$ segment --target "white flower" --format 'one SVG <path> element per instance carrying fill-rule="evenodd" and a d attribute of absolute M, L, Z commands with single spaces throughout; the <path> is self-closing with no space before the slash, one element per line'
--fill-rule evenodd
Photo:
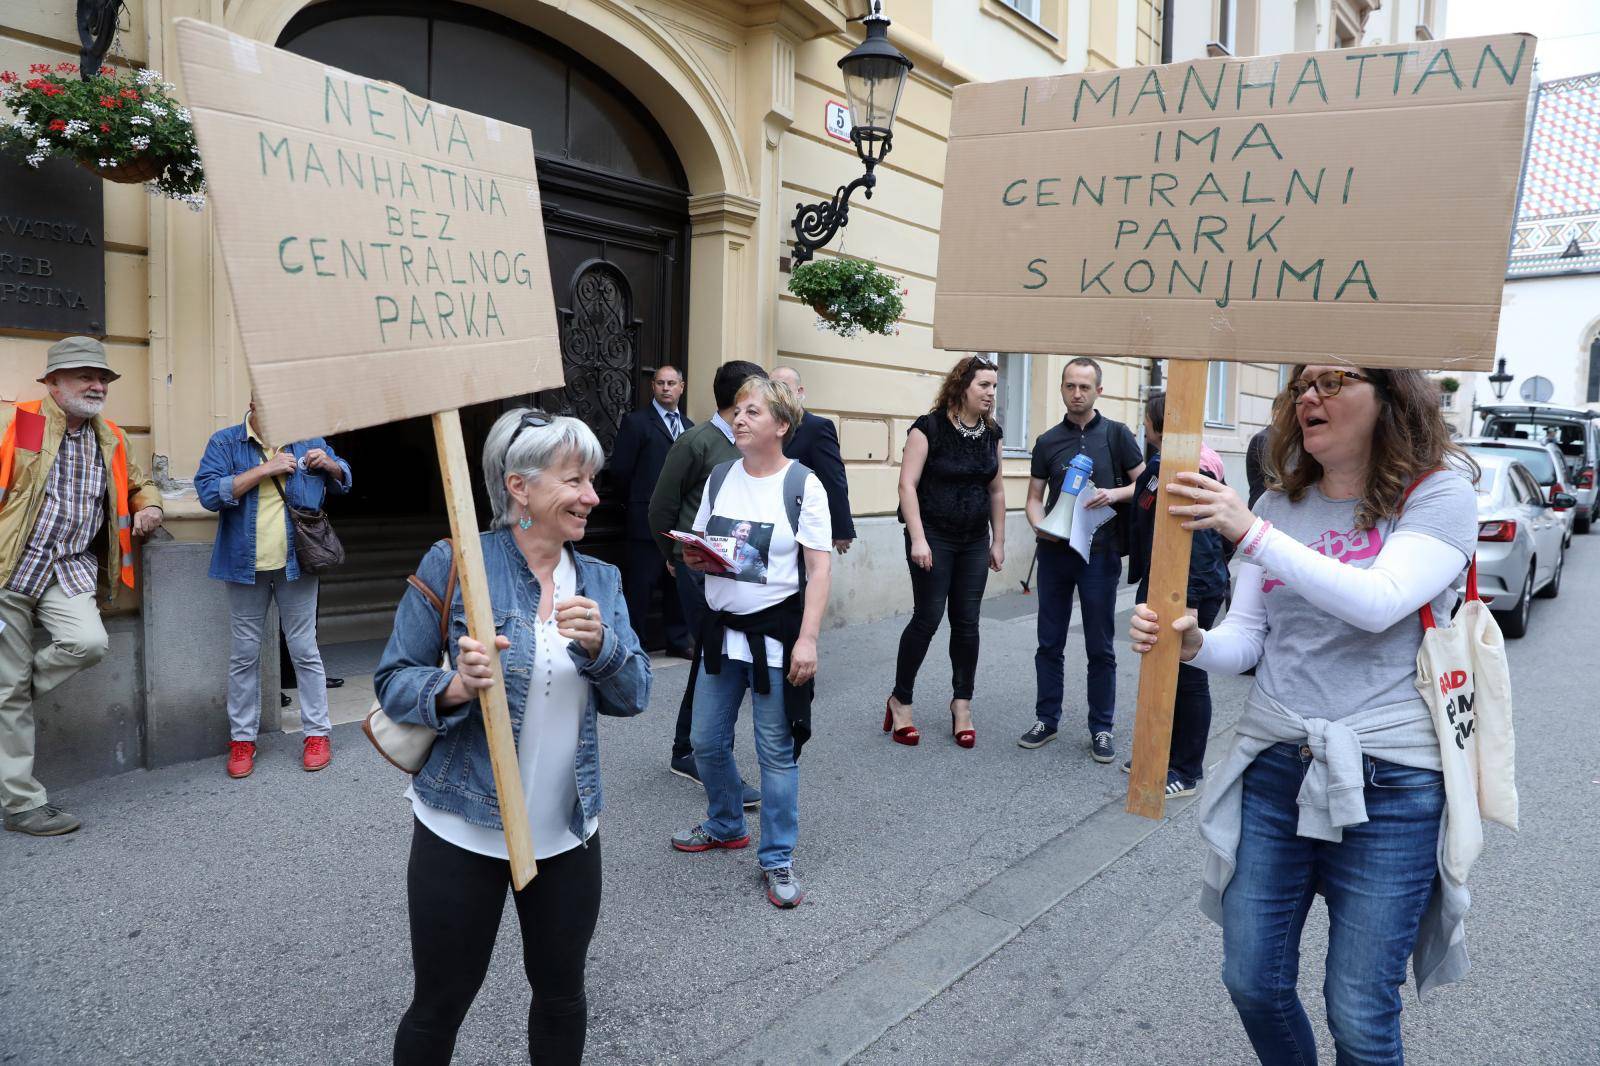
<path fill-rule="evenodd" d="M 130 124 L 136 125 L 147 126 L 151 125 L 151 120 L 147 117 L 139 115 L 135 115 L 130 118 Z"/>
<path fill-rule="evenodd" d="M 144 110 L 148 111 L 158 117 L 164 117 L 168 113 L 166 109 L 152 101 L 147 101 L 142 104 Z"/>
<path fill-rule="evenodd" d="M 81 135 L 87 131 L 89 127 L 86 121 L 79 119 L 73 119 L 68 121 L 65 132 L 68 137 L 76 137 Z"/>
<path fill-rule="evenodd" d="M 52 142 L 48 139 L 44 137 L 39 137 L 35 143 L 38 148 L 48 150 L 52 147 Z"/>
<path fill-rule="evenodd" d="M 162 77 L 161 72 L 153 68 L 146 68 L 136 72 L 136 79 L 139 84 L 145 86 L 161 81 Z"/>
<path fill-rule="evenodd" d="M 130 140 L 130 145 L 135 149 L 141 151 L 149 147 L 150 142 L 150 138 L 146 136 L 142 137 L 135 137 Z"/>
<path fill-rule="evenodd" d="M 16 110 L 17 124 L 21 124 L 29 121 L 30 117 L 28 109 L 24 108 Z"/>
<path fill-rule="evenodd" d="M 191 111 L 186 107 L 180 107 L 176 109 L 175 113 L 179 120 L 185 123 L 191 123 Z"/>
<path fill-rule="evenodd" d="M 110 168 L 119 165 L 118 161 L 113 158 L 102 158 L 97 161 L 97 166 L 104 168 Z"/>
<path fill-rule="evenodd" d="M 38 168 L 41 164 L 45 157 L 44 153 L 37 152 L 27 156 L 26 160 L 29 165 L 34 168 Z"/>

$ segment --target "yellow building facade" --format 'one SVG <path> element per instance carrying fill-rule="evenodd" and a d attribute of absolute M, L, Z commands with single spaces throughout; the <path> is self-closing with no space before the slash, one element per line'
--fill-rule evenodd
<path fill-rule="evenodd" d="M 828 127 L 829 110 L 846 101 L 837 61 L 862 39 L 863 0 L 398 0 L 126 0 L 110 64 L 158 69 L 180 85 L 171 21 L 187 16 L 533 130 L 570 387 L 538 402 L 588 417 L 607 442 L 622 411 L 645 404 L 653 368 L 671 362 L 687 371 L 690 417 L 709 417 L 714 367 L 734 357 L 798 369 L 812 408 L 837 422 L 860 541 L 838 564 L 831 623 L 879 619 L 910 607 L 895 490 L 903 440 L 956 356 L 931 345 L 946 140 L 954 88 L 968 82 L 1195 58 L 1224 36 L 1265 52 L 1329 46 L 1349 9 L 1364 19 L 1369 6 L 1328 0 L 889 0 L 890 40 L 914 62 L 873 199 L 854 198 L 848 226 L 818 255 L 866 258 L 904 280 L 906 310 L 897 335 L 845 339 L 817 330 L 815 313 L 786 292 L 792 220 L 798 203 L 824 200 L 862 171 L 852 146 Z M 144 623 L 132 615 L 112 637 L 147 683 L 130 696 L 142 735 L 156 736 L 155 676 L 151 598 L 195 603 L 205 587 L 204 550 L 215 528 L 190 483 L 210 433 L 241 420 L 250 385 L 210 215 L 109 182 L 104 193 L 105 342 L 118 373 L 107 413 L 127 429 L 134 454 L 162 483 L 169 532 L 194 551 L 144 587 Z M 381 636 L 405 576 L 445 524 L 430 436 L 417 424 L 345 433 L 332 442 L 354 465 L 356 489 L 332 514 L 351 551 L 351 565 L 323 581 L 323 643 Z M 1057 382 L 1068 356 L 1000 353 L 1007 448 L 1008 558 L 990 593 L 1014 589 L 1030 568 L 1031 536 L 1022 517 L 1031 442 L 1064 415 Z M 1207 434 L 1242 482 L 1242 452 L 1281 387 L 1278 367 L 1215 364 Z M 0 70 L 78 60 L 73 0 L 15 0 L 0 7 Z M 0 318 L 0 398 L 34 398 L 51 334 L 9 327 Z M 1140 430 L 1140 403 L 1161 373 L 1149 360 L 1105 360 L 1103 412 Z M 616 367 L 591 358 L 600 319 L 617 320 L 630 345 Z M 590 532 L 600 555 L 621 530 L 616 502 Z M 465 420 L 479 439 L 500 405 L 486 405 Z M 203 716 L 208 682 L 198 676 L 185 699 Z M 0 196 L 0 215 L 27 209 Z"/>
<path fill-rule="evenodd" d="M 828 104 L 845 100 L 837 61 L 860 40 L 864 0 L 781 0 L 777 2 L 633 0 L 490 0 L 474 5 L 418 1 L 386 6 L 382 17 L 360 4 L 298 0 L 128 0 L 109 63 L 157 68 L 179 83 L 171 20 L 188 16 L 424 92 L 403 59 L 404 34 L 385 38 L 395 18 L 427 19 L 435 49 L 443 26 L 471 25 L 478 36 L 457 46 L 456 59 L 497 49 L 491 37 L 532 53 L 558 53 L 583 72 L 592 110 L 617 112 L 618 120 L 591 124 L 625 142 L 648 124 L 666 161 L 649 177 L 680 192 L 684 240 L 670 250 L 675 287 L 645 313 L 671 322 L 644 322 L 641 334 L 667 338 L 637 359 L 633 403 L 645 402 L 644 380 L 657 362 L 676 361 L 688 371 L 690 415 L 709 415 L 712 370 L 731 357 L 796 367 L 804 376 L 811 408 L 838 422 L 856 516 L 893 522 L 900 450 L 910 422 L 927 408 L 953 355 L 931 347 L 945 140 L 953 87 L 970 80 L 1156 62 L 1160 56 L 1161 6 L 1157 0 L 904 0 L 889 6 L 891 40 L 915 62 L 874 199 L 855 199 L 847 229 L 821 254 L 863 257 L 903 278 L 908 293 L 899 335 L 842 339 L 815 329 L 813 312 L 786 292 L 789 225 L 797 202 L 823 199 L 861 171 L 852 147 L 826 129 Z M 206 540 L 213 526 L 187 486 L 210 432 L 240 420 L 249 381 L 209 215 L 109 182 L 105 187 L 106 342 L 120 374 L 107 412 L 128 429 L 138 459 L 164 479 L 168 527 L 180 540 Z M 1056 383 L 1065 357 L 1005 356 L 1007 387 L 1009 501 L 1020 509 L 1026 490 L 1026 444 L 1062 415 Z M 29 63 L 76 61 L 74 6 L 66 0 L 30 0 L 0 13 L 0 68 L 26 70 Z M 0 395 L 30 397 L 51 336 L 0 330 Z M 1107 412 L 1130 421 L 1149 372 L 1143 361 L 1107 361 Z M 530 104 L 508 83 L 498 117 L 529 124 Z M 369 465 L 382 449 L 356 448 Z"/>

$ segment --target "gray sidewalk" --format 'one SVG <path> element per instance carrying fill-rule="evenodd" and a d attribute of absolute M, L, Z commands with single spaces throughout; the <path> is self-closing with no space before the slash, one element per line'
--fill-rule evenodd
<path fill-rule="evenodd" d="M 962 751 L 947 736 L 948 663 L 941 631 L 924 671 L 917 717 L 925 738 L 917 749 L 893 744 L 879 729 L 902 620 L 824 633 L 814 738 L 802 757 L 802 830 L 796 865 L 811 894 L 798 912 L 779 912 L 764 901 L 751 851 L 685 857 L 668 849 L 667 837 L 703 814 L 703 792 L 665 771 L 669 740 L 687 666 L 659 667 L 652 710 L 637 720 L 603 720 L 605 898 L 590 961 L 591 1062 L 705 1061 L 742 1044 L 792 1008 L 1123 794 L 1125 775 L 1087 758 L 1080 642 L 1069 642 L 1069 697 L 1062 740 L 1028 752 L 1013 743 L 1033 719 L 1033 600 L 1011 595 L 987 604 L 976 706 L 977 748 Z M 0 1046 L 24 1063 L 382 1062 L 411 986 L 403 878 L 410 823 L 403 776 L 379 759 L 352 725 L 335 731 L 333 767 L 314 776 L 298 770 L 296 736 L 267 740 L 253 778 L 232 782 L 218 759 L 63 791 L 55 797 L 85 818 L 82 832 L 60 840 L 0 837 L 0 866 L 9 904 L 0 938 Z M 508 1062 L 523 1054 L 527 996 L 509 917 L 492 970 L 463 1030 L 457 1062 Z M 1119 748 L 1127 748 L 1137 664 L 1121 653 Z M 757 772 L 747 727 L 740 728 L 739 759 L 749 775 Z"/>
<path fill-rule="evenodd" d="M 942 1062 L 1246 1062 L 1249 1052 L 1217 979 L 1216 931 L 1193 910 L 1199 855 L 1191 817 L 1178 810 L 1165 828 L 1121 813 L 1126 776 L 1087 757 L 1078 633 L 1068 642 L 1069 697 L 1062 740 L 1032 752 L 1014 745 L 1033 717 L 1033 601 L 1010 595 L 986 605 L 973 751 L 958 749 L 945 731 L 948 666 L 941 632 L 920 681 L 921 747 L 896 746 L 879 730 L 902 619 L 823 633 L 815 737 L 802 758 L 802 830 L 796 865 L 811 894 L 798 911 L 780 913 L 763 900 L 752 851 L 686 856 L 669 851 L 667 837 L 703 814 L 703 792 L 665 770 L 684 665 L 661 666 L 652 711 L 637 720 L 603 720 L 605 897 L 589 964 L 590 1062 Z M 269 740 L 252 779 L 229 781 L 219 759 L 64 791 L 57 797 L 86 819 L 82 833 L 53 841 L 0 836 L 0 873 L 8 904 L 0 931 L 0 1063 L 383 1063 L 411 988 L 403 880 L 410 821 L 403 780 L 349 725 L 335 731 L 333 767 L 315 776 L 299 771 L 297 736 Z M 1444 1024 L 1462 1002 L 1494 1007 L 1503 1050 L 1537 1029 L 1594 1030 L 1594 994 L 1572 986 L 1573 966 L 1593 976 L 1595 905 L 1579 868 L 1594 868 L 1597 788 L 1570 772 L 1594 750 L 1592 699 L 1582 737 L 1561 737 L 1560 833 L 1525 832 L 1541 849 L 1526 856 L 1539 887 L 1525 908 L 1495 861 L 1504 837 L 1494 839 L 1480 887 L 1503 935 L 1473 942 L 1485 983 L 1467 999 L 1448 989 L 1429 1003 L 1425 1024 Z M 457 1063 L 525 1062 L 526 991 L 514 921 L 508 916 L 490 973 L 461 1034 Z M 1529 663 L 1552 695 L 1579 685 L 1556 667 L 1562 630 L 1591 647 L 1598 627 L 1581 602 L 1599 595 L 1600 536 L 1575 544 L 1567 596 L 1536 608 Z M 1128 751 L 1137 663 L 1119 644 L 1119 754 Z M 1216 679 L 1217 733 L 1229 726 L 1247 681 Z M 1548 983 L 1560 1014 L 1534 1009 L 1532 990 L 1503 991 L 1507 976 Z M 1520 939 L 1533 947 L 1521 966 L 1496 957 Z M 739 762 L 755 774 L 747 727 L 740 727 Z M 1519 1027 L 1503 1021 L 1508 1008 L 1530 1009 Z M 1526 729 L 1549 721 L 1526 711 Z"/>

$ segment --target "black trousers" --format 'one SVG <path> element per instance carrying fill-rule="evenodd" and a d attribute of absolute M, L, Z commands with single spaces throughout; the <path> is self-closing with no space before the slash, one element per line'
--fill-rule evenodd
<path fill-rule="evenodd" d="M 932 553 L 932 568 L 926 571 L 910 560 L 911 542 L 908 532 L 905 536 L 906 552 L 914 600 L 913 615 L 900 637 L 893 697 L 903 704 L 911 705 L 916 677 L 943 615 L 948 615 L 950 626 L 949 651 L 951 660 L 953 699 L 972 699 L 979 648 L 979 616 L 987 578 L 990 540 L 987 532 L 977 538 L 953 538 L 927 528 L 924 532 Z"/>
<path fill-rule="evenodd" d="M 1204 756 L 1213 711 L 1207 672 L 1183 663 L 1179 665 L 1169 759 L 1169 770 L 1187 781 L 1196 782 L 1202 780 Z M 1213 627 L 1224 600 L 1219 596 L 1199 601 L 1196 605 L 1199 627 L 1203 630 Z"/>
<path fill-rule="evenodd" d="M 485 977 L 499 928 L 510 877 L 508 862 L 473 853 L 445 841 L 417 821 L 414 826 L 407 878 L 414 975 L 414 997 L 399 1026 L 394 1043 L 395 1066 L 449 1066 L 460 1026 Z M 598 917 L 601 883 L 599 835 L 593 835 L 587 845 L 539 862 L 538 876 L 524 889 L 512 894 L 521 928 L 524 968 L 533 993 L 528 1025 L 529 1061 L 535 1064 L 578 1064 L 582 1059 L 588 1023 L 584 975 L 587 951 Z"/>
<path fill-rule="evenodd" d="M 653 599 L 659 589 L 662 597 L 662 609 L 666 646 L 671 649 L 681 648 L 690 644 L 691 636 L 685 620 L 675 582 L 667 570 L 663 557 L 653 541 L 628 541 L 625 554 L 624 593 L 632 626 L 642 646 L 648 647 L 648 620 Z"/>
<path fill-rule="evenodd" d="M 691 640 L 697 643 L 707 610 L 704 589 L 704 575 L 690 568 L 679 561 L 676 566 L 676 586 L 683 615 L 689 630 Z M 693 701 L 692 689 L 686 687 L 677 717 L 671 755 L 675 759 L 692 754 L 691 732 Z"/>

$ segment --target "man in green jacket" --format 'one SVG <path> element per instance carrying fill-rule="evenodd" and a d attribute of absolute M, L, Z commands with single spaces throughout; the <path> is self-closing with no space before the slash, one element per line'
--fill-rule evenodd
<path fill-rule="evenodd" d="M 731 421 L 737 391 L 749 377 L 767 377 L 765 370 L 753 362 L 733 360 L 718 367 L 712 386 L 718 413 L 681 434 L 668 452 L 647 509 L 650 528 L 675 580 L 685 620 L 698 651 L 700 629 L 707 611 L 703 575 L 681 564 L 681 546 L 664 533 L 671 531 L 691 531 L 709 474 L 719 464 L 742 457 L 734 443 Z M 690 741 L 692 707 L 687 692 L 680 706 L 670 763 L 672 772 L 689 779 L 700 781 Z M 744 784 L 744 806 L 748 809 L 760 804 L 760 791 Z M 643 625 L 643 619 L 634 621 L 636 628 Z"/>

